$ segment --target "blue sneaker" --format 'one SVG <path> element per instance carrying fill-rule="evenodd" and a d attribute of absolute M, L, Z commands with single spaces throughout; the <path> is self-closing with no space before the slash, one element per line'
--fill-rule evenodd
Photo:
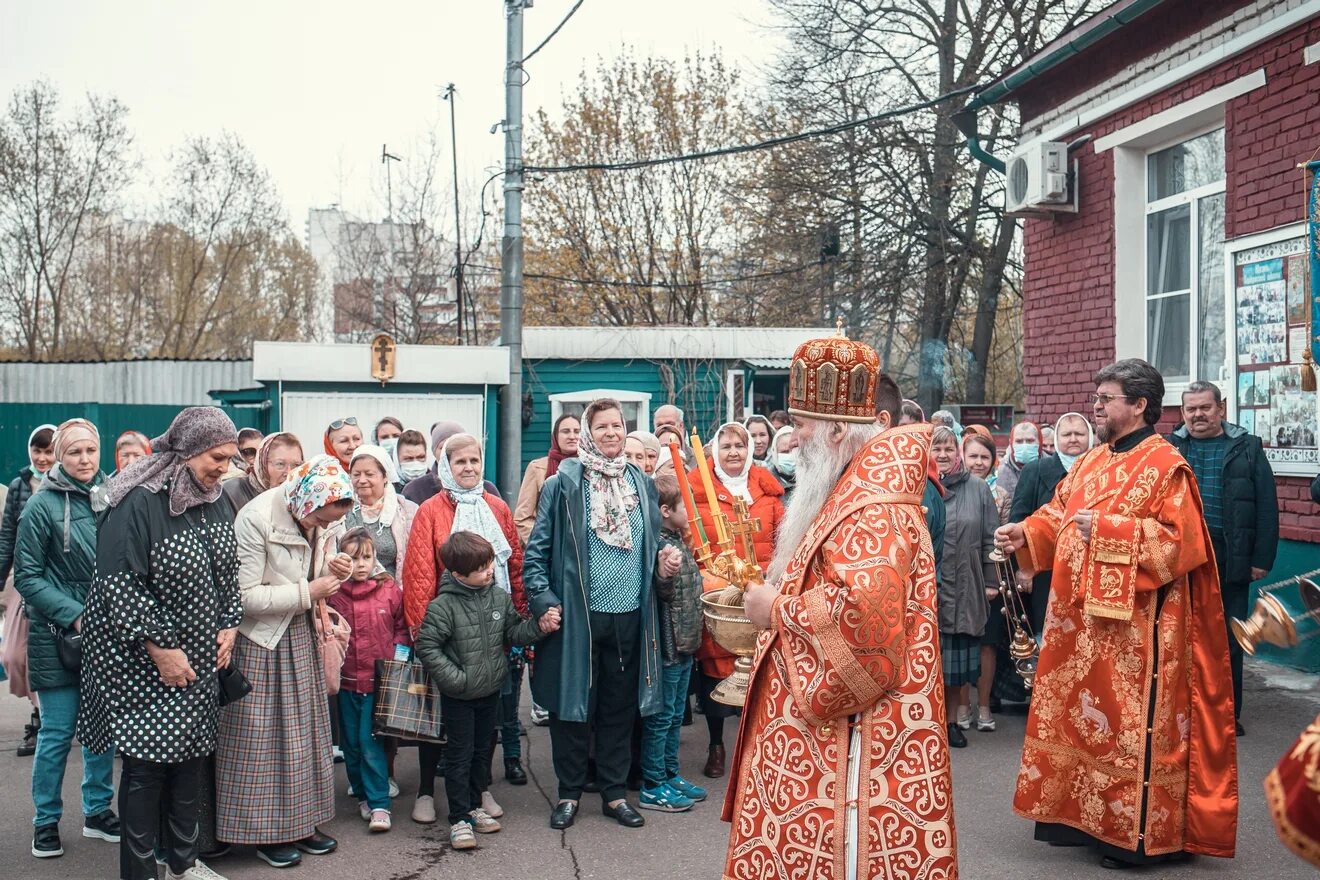
<path fill-rule="evenodd" d="M 706 789 L 691 782 L 676 774 L 667 784 L 676 791 L 694 802 L 701 802 L 707 800 L 708 794 Z"/>
<path fill-rule="evenodd" d="M 667 783 L 656 786 L 642 789 L 640 794 L 639 803 L 639 808 L 673 813 L 687 811 L 694 807 L 694 801 L 682 794 Z"/>

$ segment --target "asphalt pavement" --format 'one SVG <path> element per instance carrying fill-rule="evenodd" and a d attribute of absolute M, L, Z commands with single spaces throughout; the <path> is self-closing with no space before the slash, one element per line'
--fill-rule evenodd
<path fill-rule="evenodd" d="M 425 880 L 429 878 L 513 878 L 531 880 L 693 880 L 720 877 L 728 828 L 717 817 L 724 787 L 713 784 L 711 800 L 684 814 L 645 813 L 645 828 L 625 829 L 599 814 L 599 797 L 586 794 L 576 826 L 562 833 L 546 824 L 555 791 L 547 729 L 529 726 L 524 745 L 532 776 L 530 786 L 510 787 L 498 768 L 492 793 L 506 811 L 501 834 L 479 836 L 479 850 L 459 853 L 448 848 L 446 825 L 418 826 L 409 819 L 418 771 L 414 752 L 402 751 L 396 772 L 403 792 L 396 802 L 393 832 L 371 836 L 346 791 L 342 764 L 337 767 L 338 820 L 322 829 L 340 839 L 338 852 L 324 857 L 304 856 L 302 866 L 279 872 L 258 861 L 251 849 L 240 848 L 212 866 L 228 878 L 359 878 L 363 880 Z M 1086 850 L 1051 848 L 1031 840 L 1031 823 L 1014 816 L 1010 807 L 1025 719 L 1022 714 L 1004 713 L 994 733 L 968 732 L 969 748 L 953 751 L 955 812 L 962 880 L 1022 880 L 1026 878 L 1112 878 Z M 1249 734 L 1239 741 L 1241 804 L 1236 860 L 1202 858 L 1137 874 L 1163 878 L 1314 878 L 1317 873 L 1279 844 L 1266 810 L 1261 783 L 1268 770 L 1320 708 L 1315 677 L 1251 665 L 1244 720 Z M 0 707 L 0 880 L 114 880 L 117 876 L 117 846 L 81 837 L 78 752 L 72 754 L 65 783 L 64 858 L 39 860 L 30 856 L 31 808 L 29 789 L 31 759 L 14 754 L 28 715 L 27 704 L 4 693 Z M 706 727 L 700 715 L 683 733 L 682 763 L 688 777 L 700 782 L 706 747 Z M 443 801 L 443 780 L 437 780 L 437 789 Z"/>

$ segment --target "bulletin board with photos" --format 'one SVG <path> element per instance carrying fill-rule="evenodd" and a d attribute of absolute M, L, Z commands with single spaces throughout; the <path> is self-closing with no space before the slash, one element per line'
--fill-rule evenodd
<path fill-rule="evenodd" d="M 1305 232 L 1264 243 L 1229 243 L 1228 260 L 1235 326 L 1236 376 L 1236 422 L 1261 438 L 1276 475 L 1314 476 L 1320 456 L 1317 446 L 1317 394 L 1301 390 L 1301 356 L 1310 343 L 1307 319 L 1310 308 Z"/>

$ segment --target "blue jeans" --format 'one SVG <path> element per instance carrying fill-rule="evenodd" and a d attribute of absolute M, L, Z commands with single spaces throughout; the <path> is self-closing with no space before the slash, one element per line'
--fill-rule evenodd
<path fill-rule="evenodd" d="M 519 760 L 521 756 L 521 727 L 518 715 L 523 678 L 523 667 L 509 663 L 509 675 L 501 694 L 499 723 L 501 732 L 501 744 L 504 761 Z"/>
<path fill-rule="evenodd" d="M 356 798 L 367 803 L 371 809 L 389 810 L 391 803 L 389 793 L 387 760 L 383 745 L 371 735 L 375 698 L 374 694 L 360 694 L 341 689 L 337 699 L 340 724 L 340 746 L 344 755 L 347 777 Z"/>
<path fill-rule="evenodd" d="M 680 736 L 693 660 L 691 656 L 683 655 L 677 663 L 664 665 L 662 671 L 662 701 L 660 711 L 651 716 L 643 718 L 642 769 L 645 784 L 649 787 L 666 782 L 680 774 L 678 760 Z"/>
<path fill-rule="evenodd" d="M 79 688 L 75 686 L 42 689 L 38 692 L 42 724 L 38 733 L 32 773 L 32 795 L 35 808 L 34 825 L 38 827 L 58 823 L 62 817 L 63 808 L 62 789 L 67 762 L 75 733 L 79 707 Z M 113 793 L 113 748 L 97 755 L 83 746 L 82 755 L 84 770 L 81 788 L 83 817 L 95 816 L 110 809 Z"/>

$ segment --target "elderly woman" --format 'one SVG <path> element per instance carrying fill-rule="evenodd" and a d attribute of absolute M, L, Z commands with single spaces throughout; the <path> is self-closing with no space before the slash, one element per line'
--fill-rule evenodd
<path fill-rule="evenodd" d="M 577 456 L 581 427 L 580 419 L 574 415 L 562 414 L 554 423 L 550 450 L 546 457 L 535 459 L 529 463 L 523 479 L 514 511 L 514 517 L 520 539 L 525 544 L 529 538 L 535 521 L 538 501 L 545 482 L 557 473 L 559 466 L 564 460 Z"/>
<path fill-rule="evenodd" d="M 480 442 L 470 434 L 457 433 L 443 443 L 438 453 L 436 474 L 441 491 L 422 504 L 415 517 L 403 568 L 404 618 L 415 637 L 431 601 L 435 598 L 443 568 L 437 552 L 453 531 L 472 531 L 487 539 L 495 549 L 495 585 L 509 593 L 519 613 L 527 615 L 527 601 L 523 586 L 523 552 L 510 509 L 499 497 L 485 489 L 483 479 L 483 456 Z M 501 711 L 501 738 L 507 778 L 516 785 L 526 781 L 526 775 L 521 763 L 520 731 L 517 720 L 517 703 L 522 681 L 522 654 L 510 657 L 510 681 L 506 683 Z M 413 820 L 426 825 L 435 821 L 434 778 L 443 749 L 425 744 L 419 747 L 421 781 L 413 812 Z M 494 819 L 503 813 L 488 791 L 482 791 L 482 809 Z"/>
<path fill-rule="evenodd" d="M 778 430 L 772 440 L 768 468 L 784 490 L 783 502 L 786 509 L 796 486 L 797 446 L 792 427 L 788 426 Z"/>
<path fill-rule="evenodd" d="M 0 591 L 6 588 L 13 570 L 15 542 L 21 513 L 55 462 L 53 443 L 56 425 L 45 424 L 31 431 L 27 446 L 29 464 L 21 469 L 9 487 L 5 497 L 3 518 L 0 522 Z M 33 706 L 30 721 L 24 727 L 23 738 L 16 750 L 17 757 L 30 757 L 36 752 L 36 739 L 40 726 L 40 714 L 35 694 L 28 686 L 27 651 L 29 624 L 21 599 L 10 599 L 5 616 L 3 634 L 0 638 L 0 657 L 7 672 L 10 694 L 29 699 Z"/>
<path fill-rule="evenodd" d="M 635 716 L 650 716 L 660 709 L 660 664 L 656 586 L 667 586 L 680 567 L 681 553 L 659 544 L 660 514 L 655 484 L 623 457 L 627 431 L 619 402 L 603 398 L 587 407 L 577 460 L 566 460 L 542 492 L 524 567 L 531 612 L 538 618 L 554 606 L 562 608 L 561 629 L 539 644 L 532 689 L 537 703 L 549 710 L 553 761 L 558 783 L 558 800 L 549 822 L 555 830 L 573 825 L 585 784 L 591 735 L 595 732 L 597 775 L 605 815 L 628 827 L 640 827 L 645 821 L 625 799 Z"/>
<path fill-rule="evenodd" d="M 956 715 L 948 720 L 950 747 L 965 747 L 968 743 L 962 731 L 971 727 L 970 686 L 979 678 L 981 643 L 988 617 L 988 600 L 997 594 L 997 572 L 988 555 L 994 548 L 993 536 L 999 522 L 992 493 L 984 481 L 968 472 L 960 456 L 957 438 L 952 430 L 942 426 L 935 428 L 931 452 L 945 491 L 945 511 L 944 550 L 939 565 L 939 625 L 947 706 L 956 707 Z M 986 707 L 982 719 L 993 722 Z"/>
<path fill-rule="evenodd" d="M 114 458 L 116 474 L 126 468 L 134 462 L 152 454 L 152 449 L 149 439 L 139 431 L 130 430 L 122 433 L 116 441 L 114 452 Z"/>
<path fill-rule="evenodd" d="M 78 736 L 93 750 L 117 749 L 123 762 L 119 799 L 123 827 L 119 878 L 141 880 L 158 876 L 154 853 L 164 854 L 170 879 L 211 880 L 218 877 L 199 861 L 204 791 L 210 791 L 208 758 L 215 749 L 219 708 L 217 670 L 228 666 L 242 612 L 237 583 L 237 560 L 229 506 L 221 497 L 221 481 L 236 450 L 237 431 L 227 415 L 214 407 L 191 407 L 179 412 L 166 433 L 152 442 L 153 454 L 123 469 L 107 486 L 109 508 L 100 526 L 95 579 L 88 595 L 83 627 L 82 711 Z"/>
<path fill-rule="evenodd" d="M 262 493 L 241 511 L 235 523 L 239 565 L 238 579 L 244 614 L 232 655 L 234 665 L 253 686 L 249 696 L 222 709 L 216 754 L 217 834 L 223 842 L 256 845 L 258 857 L 275 867 L 289 867 L 301 861 L 300 851 L 317 855 L 333 852 L 338 843 L 316 827 L 335 817 L 330 723 L 324 674 L 309 611 L 335 593 L 351 573 L 351 561 L 344 555 L 325 562 L 320 552 L 328 529 L 337 528 L 354 503 L 349 476 L 334 457 L 319 454 L 290 473 L 284 483 Z"/>
<path fill-rule="evenodd" d="M 225 481 L 222 485 L 222 491 L 235 516 L 256 497 L 273 486 L 281 484 L 289 472 L 303 462 L 303 452 L 301 443 L 295 435 L 287 432 L 279 432 L 263 438 L 257 449 L 250 471 L 242 477 Z"/>
<path fill-rule="evenodd" d="M 665 426 L 657 430 L 655 436 L 660 446 L 661 452 L 654 476 L 666 474 L 676 475 L 673 456 L 670 450 L 672 446 L 676 446 L 680 454 L 680 462 L 685 461 L 684 454 L 684 439 L 679 429 L 673 426 Z"/>
<path fill-rule="evenodd" d="M 24 509 L 19 523 L 15 551 L 15 587 L 23 598 L 30 625 L 28 648 L 28 678 L 31 689 L 37 693 L 43 715 L 30 782 L 35 811 L 32 854 L 40 859 L 63 855 L 58 826 L 63 812 L 62 785 L 80 708 L 80 668 L 62 657 L 56 642 L 81 629 L 87 596 L 96 565 L 96 515 L 105 508 L 104 476 L 99 468 L 100 438 L 96 428 L 84 419 L 72 419 L 60 425 L 54 436 L 55 462 Z M 113 752 L 106 743 L 95 749 L 84 740 L 82 748 L 84 770 L 82 786 L 83 836 L 119 843 L 121 824 L 109 807 L 112 796 Z"/>
<path fill-rule="evenodd" d="M 646 431 L 638 430 L 628 434 L 626 445 L 626 452 L 631 448 L 633 443 L 641 443 L 641 461 L 633 461 L 630 453 L 629 460 L 641 467 L 646 476 L 654 477 L 661 458 L 662 446 L 656 435 Z"/>
<path fill-rule="evenodd" d="M 393 485 L 395 476 L 390 456 L 384 448 L 371 444 L 358 447 L 350 461 L 349 477 L 353 487 L 355 504 L 343 521 L 344 530 L 361 527 L 367 530 L 373 541 L 378 566 L 396 580 L 398 571 L 406 555 L 407 542 L 418 506 L 397 494 Z"/>
<path fill-rule="evenodd" d="M 688 476 L 697 510 L 707 537 L 716 535 L 715 513 L 723 513 L 731 523 L 735 517 L 734 498 L 740 498 L 746 503 L 750 517 L 758 521 L 758 527 L 752 537 L 756 562 L 766 571 L 774 552 L 774 535 L 785 513 L 783 499 L 785 490 L 773 474 L 752 461 L 753 447 L 747 429 L 736 423 L 727 423 L 717 430 L 712 440 L 711 466 L 716 499 L 709 499 L 703 476 L 696 468 Z M 707 723 L 709 738 L 707 762 L 702 772 L 709 778 L 719 778 L 725 771 L 726 752 L 723 736 L 725 720 L 738 711 L 711 698 L 714 688 L 733 671 L 734 656 L 714 642 L 707 631 L 698 654 L 698 697 Z M 705 579 L 705 589 L 721 589 L 727 584 L 714 577 Z M 742 546 L 735 543 L 735 552 L 742 556 Z"/>
<path fill-rule="evenodd" d="M 323 439 L 323 445 L 325 453 L 337 459 L 346 471 L 355 450 L 363 444 L 363 436 L 356 417 L 348 417 L 332 421 L 326 430 Z"/>

